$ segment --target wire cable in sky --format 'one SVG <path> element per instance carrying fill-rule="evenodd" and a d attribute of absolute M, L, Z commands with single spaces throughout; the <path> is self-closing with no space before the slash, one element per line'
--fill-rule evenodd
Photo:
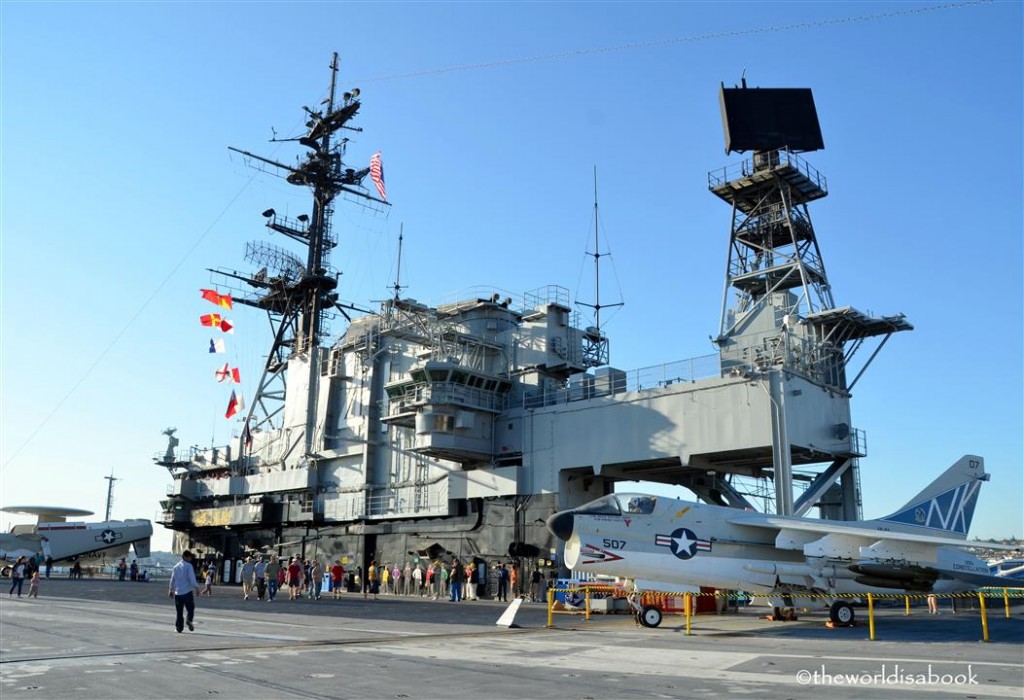
<path fill-rule="evenodd" d="M 871 14 L 746 29 L 712 32 L 683 37 L 634 42 L 613 46 L 587 48 L 530 56 L 501 59 L 493 61 L 429 69 L 364 78 L 356 82 L 370 82 L 437 75 L 447 73 L 494 68 L 600 54 L 765 34 L 807 30 L 843 24 L 861 23 L 914 15 L 936 11 L 967 8 L 980 5 L 992 4 L 993 0 L 971 0 L 967 1 L 896 10 Z M 6 467 L 24 450 L 85 381 L 169 282 L 195 250 L 210 233 L 254 179 L 254 174 L 188 249 L 96 358 L 38 425 L 2 464 Z"/>
<path fill-rule="evenodd" d="M 356 79 L 357 83 L 377 82 L 405 78 L 430 76 L 454 72 L 488 69 L 522 64 L 542 62 L 582 56 L 713 40 L 812 29 L 842 24 L 875 21 L 942 10 L 959 9 L 991 3 L 995 0 L 972 0 L 970 1 L 891 11 L 879 13 L 738 30 L 713 32 L 683 37 L 629 43 L 613 46 L 571 50 L 553 53 L 522 57 L 516 57 L 486 62 L 435 68 Z"/>
<path fill-rule="evenodd" d="M 4 467 L 8 466 L 15 459 L 62 407 L 85 381 L 148 307 L 196 249 L 215 227 L 255 178 L 257 174 L 253 174 L 203 232 L 193 243 L 124 325 L 74 384 L 70 388 L 61 399 L 56 402 L 51 410 L 21 444 L 4 462 Z"/>

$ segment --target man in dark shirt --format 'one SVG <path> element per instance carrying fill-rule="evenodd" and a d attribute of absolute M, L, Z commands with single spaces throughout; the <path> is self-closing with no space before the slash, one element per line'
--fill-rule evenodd
<path fill-rule="evenodd" d="M 450 602 L 459 602 L 462 598 L 462 587 L 466 579 L 465 570 L 458 559 L 454 559 L 452 565 L 450 575 L 450 585 L 451 593 Z"/>
<path fill-rule="evenodd" d="M 506 566 L 503 562 L 498 571 L 498 583 L 497 596 L 498 600 L 507 602 L 508 587 L 509 581 L 509 574 Z"/>

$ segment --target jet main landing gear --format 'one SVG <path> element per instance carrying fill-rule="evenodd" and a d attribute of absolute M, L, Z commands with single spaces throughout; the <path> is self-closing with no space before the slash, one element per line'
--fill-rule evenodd
<path fill-rule="evenodd" d="M 835 626 L 853 626 L 855 623 L 855 615 L 854 610 L 850 604 L 845 601 L 839 600 L 832 603 L 829 614 L 830 620 Z"/>
<path fill-rule="evenodd" d="M 637 614 L 638 621 L 645 627 L 652 628 L 656 628 L 661 624 L 662 618 L 662 612 L 657 606 L 651 605 L 645 605 Z"/>

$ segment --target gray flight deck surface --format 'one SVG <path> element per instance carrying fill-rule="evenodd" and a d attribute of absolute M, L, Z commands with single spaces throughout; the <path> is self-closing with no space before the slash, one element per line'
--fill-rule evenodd
<path fill-rule="evenodd" d="M 555 615 L 555 629 L 547 630 L 544 605 L 525 603 L 516 619 L 518 630 L 494 626 L 505 605 L 488 601 L 454 603 L 386 596 L 375 602 L 350 593 L 342 600 L 243 602 L 239 588 L 217 587 L 213 598 L 198 600 L 195 633 L 176 634 L 165 583 L 44 580 L 40 600 L 0 596 L 0 695 L 5 700 L 21 698 L 259 698 L 475 698 L 662 698 L 697 697 L 836 698 L 889 697 L 1021 698 L 1024 685 L 1024 611 L 1018 604 L 1007 621 L 1001 602 L 989 608 L 990 643 L 982 643 L 978 611 L 949 612 L 947 601 L 941 615 L 929 616 L 921 606 L 904 618 L 902 606 L 882 608 L 877 617 L 877 641 L 868 641 L 868 627 L 826 630 L 824 613 L 805 614 L 799 622 L 775 623 L 760 620 L 754 608 L 733 615 L 695 617 L 689 638 L 682 617 L 668 616 L 660 629 L 636 628 L 628 615 L 595 616 L 588 623 L 580 616 Z M 931 673 L 934 682 L 923 685 L 895 684 L 895 677 Z M 865 674 L 882 678 L 865 684 Z M 943 684 L 942 676 L 961 684 Z"/>

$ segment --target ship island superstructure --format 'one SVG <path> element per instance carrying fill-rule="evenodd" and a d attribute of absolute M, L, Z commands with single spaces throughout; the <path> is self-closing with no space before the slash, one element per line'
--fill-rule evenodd
<path fill-rule="evenodd" d="M 816 149 L 771 142 L 748 145 L 734 129 L 732 150 L 752 150 L 750 158 L 709 175 L 709 190 L 732 208 L 726 284 L 716 354 L 629 371 L 609 367 L 609 340 L 600 328 L 582 323 L 566 289 L 556 285 L 524 293 L 480 288 L 430 305 L 396 294 L 368 314 L 339 303 L 327 256 L 338 240 L 331 232 L 331 213 L 339 193 L 373 207 L 387 206 L 361 185 L 368 172 L 343 165 L 345 139 L 331 140 L 359 110 L 358 90 L 347 92 L 335 106 L 336 56 L 325 111 L 309 111 L 308 133 L 297 141 L 309 150 L 297 166 L 285 166 L 242 151 L 262 164 L 283 169 L 289 182 L 313 190 L 313 215 L 290 221 L 267 209 L 266 225 L 308 248 L 306 260 L 280 248 L 250 247 L 256 273 L 218 270 L 221 283 L 238 301 L 268 314 L 274 333 L 272 349 L 237 443 L 216 448 L 179 450 L 175 440 L 154 459 L 174 476 L 164 504 L 163 524 L 177 532 L 176 547 L 199 549 L 208 557 L 233 562 L 252 550 L 343 559 L 350 566 L 439 558 L 492 564 L 512 557 L 554 568 L 560 561 L 555 542 L 543 524 L 547 516 L 611 493 L 619 480 L 640 480 L 682 485 L 709 503 L 803 515 L 815 509 L 823 518 L 860 519 L 859 459 L 866 455 L 866 437 L 851 422 L 849 363 L 863 342 L 913 328 L 901 315 L 877 317 L 834 303 L 807 204 L 828 195 L 825 179 L 798 152 Z M 324 320 L 330 312 L 350 319 L 341 337 L 327 343 Z M 723 87 L 723 118 L 734 93 Z"/>

